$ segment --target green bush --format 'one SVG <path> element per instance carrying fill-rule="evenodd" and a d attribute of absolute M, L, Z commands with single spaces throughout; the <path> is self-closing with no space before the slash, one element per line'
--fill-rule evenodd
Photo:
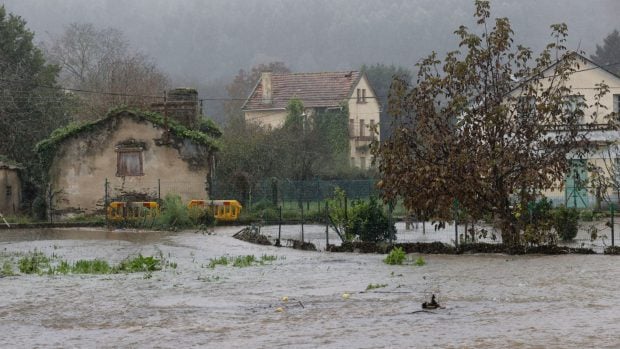
<path fill-rule="evenodd" d="M 279 208 L 270 201 L 265 199 L 263 199 L 252 205 L 252 211 L 259 211 L 267 209 L 271 209 L 276 210 Z"/>
<path fill-rule="evenodd" d="M 40 220 L 42 221 L 47 219 L 47 202 L 44 197 L 38 196 L 33 200 L 32 207 L 32 214 L 35 219 Z"/>
<path fill-rule="evenodd" d="M 595 215 L 593 211 L 589 209 L 585 209 L 580 211 L 580 219 L 583 221 L 593 221 L 595 217 Z"/>
<path fill-rule="evenodd" d="M 564 241 L 569 241 L 575 238 L 578 232 L 578 228 L 579 212 L 574 208 L 568 208 L 561 206 L 556 209 L 554 213 L 554 221 L 553 226 L 556 231 L 560 237 Z"/>
<path fill-rule="evenodd" d="M 420 256 L 415 260 L 414 265 L 419 266 L 424 266 L 426 263 L 423 257 L 421 256 Z"/>
<path fill-rule="evenodd" d="M 167 194 L 164 200 L 161 211 L 156 220 L 156 225 L 157 225 L 164 229 L 188 227 L 192 224 L 187 206 L 183 203 L 180 196 L 175 194 Z"/>
<path fill-rule="evenodd" d="M 374 242 L 378 242 L 396 239 L 396 230 L 394 224 L 390 223 L 380 204 L 375 197 L 371 197 L 368 202 L 362 201 L 357 201 L 353 202 L 348 222 L 346 224 L 346 233 L 356 235 L 361 241 Z"/>
<path fill-rule="evenodd" d="M 215 225 L 215 218 L 213 212 L 210 208 L 197 207 L 193 207 L 188 209 L 188 215 L 190 220 L 193 225 L 198 226 L 203 226 L 207 227 Z"/>
<path fill-rule="evenodd" d="M 406 258 L 406 254 L 402 248 L 400 247 L 393 248 L 384 260 L 385 263 L 391 265 L 402 265 Z"/>

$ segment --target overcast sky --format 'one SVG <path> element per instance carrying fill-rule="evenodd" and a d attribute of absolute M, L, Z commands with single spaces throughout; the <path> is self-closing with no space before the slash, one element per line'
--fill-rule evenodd
<path fill-rule="evenodd" d="M 461 23 L 472 27 L 473 0 L 209 0 L 1 0 L 9 12 L 22 16 L 36 35 L 36 41 L 46 41 L 60 34 L 65 26 L 72 22 L 90 22 L 101 28 L 112 27 L 122 30 L 134 47 L 151 56 L 160 67 L 178 83 L 194 84 L 232 76 L 241 68 L 247 69 L 256 64 L 277 60 L 283 61 L 295 71 L 321 71 L 357 69 L 363 63 L 393 63 L 411 68 L 422 57 L 434 50 L 441 52 L 455 48 L 453 32 Z M 593 53 L 596 44 L 615 28 L 620 29 L 620 0 L 492 0 L 493 17 L 510 17 L 517 36 L 517 41 L 539 50 L 549 39 L 549 24 L 565 21 L 569 25 L 570 47 L 586 50 L 588 54 Z"/>

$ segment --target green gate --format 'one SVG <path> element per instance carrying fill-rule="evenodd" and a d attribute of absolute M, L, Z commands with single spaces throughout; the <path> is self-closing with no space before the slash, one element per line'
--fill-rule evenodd
<path fill-rule="evenodd" d="M 570 162 L 570 169 L 565 181 L 565 203 L 566 207 L 583 208 L 589 207 L 588 193 L 586 185 L 587 179 L 587 161 L 583 159 L 572 159 Z"/>

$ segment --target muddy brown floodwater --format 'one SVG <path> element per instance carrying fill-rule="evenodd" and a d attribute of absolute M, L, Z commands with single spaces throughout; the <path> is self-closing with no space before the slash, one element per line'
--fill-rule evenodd
<path fill-rule="evenodd" d="M 0 347 L 102 347 L 176 348 L 195 347 L 218 348 L 481 348 L 620 348 L 620 257 L 597 255 L 523 256 L 493 255 L 424 255 L 426 266 L 392 266 L 382 263 L 383 255 L 313 252 L 247 244 L 230 237 L 240 228 L 217 228 L 213 235 L 190 232 L 171 233 L 122 231 L 108 232 L 89 229 L 23 230 L 0 230 L 0 263 L 7 261 L 16 264 L 20 254 L 35 250 L 70 261 L 99 258 L 115 263 L 133 255 L 162 255 L 178 267 L 155 272 L 147 279 L 143 273 L 104 275 L 19 275 L 0 278 Z M 207 267 L 211 258 L 241 255 L 278 256 L 275 261 L 244 268 L 217 265 L 214 269 Z M 428 312 L 417 312 L 433 292 L 445 308 Z M 386 286 L 366 291 L 369 283 Z"/>

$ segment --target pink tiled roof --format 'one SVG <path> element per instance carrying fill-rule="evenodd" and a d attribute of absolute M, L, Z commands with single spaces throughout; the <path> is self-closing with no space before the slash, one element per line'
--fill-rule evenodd
<path fill-rule="evenodd" d="M 289 101 L 293 98 L 299 98 L 303 102 L 305 107 L 334 107 L 339 106 L 342 101 L 349 98 L 353 87 L 358 81 L 360 77 L 360 71 L 350 71 L 346 72 L 297 73 L 272 73 L 272 104 L 262 104 L 262 81 L 259 82 L 246 101 L 243 107 L 244 110 L 264 109 L 275 108 L 286 108 Z"/>

